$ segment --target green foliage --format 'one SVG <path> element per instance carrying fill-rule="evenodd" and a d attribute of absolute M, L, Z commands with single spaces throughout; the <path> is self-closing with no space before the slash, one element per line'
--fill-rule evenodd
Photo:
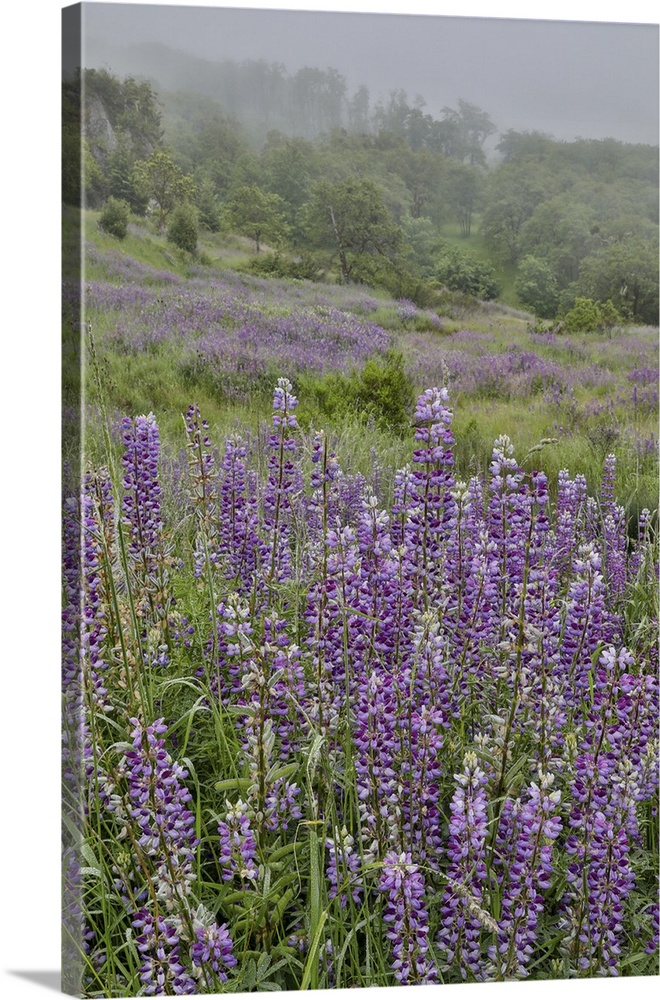
<path fill-rule="evenodd" d="M 115 197 L 122 199 L 128 203 L 135 214 L 143 216 L 146 212 L 148 201 L 148 197 L 140 183 L 139 178 L 135 171 L 135 156 L 125 137 L 120 136 L 117 147 L 108 157 L 107 172 L 110 193 Z"/>
<path fill-rule="evenodd" d="M 422 277 L 428 279 L 433 276 L 433 261 L 442 244 L 437 229 L 429 219 L 425 217 L 416 218 L 408 217 L 402 221 L 402 230 L 408 248 L 407 257 L 415 271 Z"/>
<path fill-rule="evenodd" d="M 543 318 L 552 318 L 556 313 L 559 302 L 559 298 L 556 279 L 550 266 L 544 261 L 528 254 L 521 260 L 514 285 L 514 290 L 523 304 L 530 307 L 537 315 Z"/>
<path fill-rule="evenodd" d="M 546 261 L 557 280 L 558 287 L 563 288 L 577 279 L 581 260 L 591 251 L 594 240 L 592 230 L 595 224 L 596 212 L 593 206 L 584 204 L 564 192 L 542 202 L 522 228 L 520 236 L 521 253 Z"/>
<path fill-rule="evenodd" d="M 483 172 L 473 167 L 460 163 L 453 163 L 448 174 L 446 189 L 446 195 L 459 226 L 462 237 L 470 237 L 473 215 L 479 204 L 483 186 Z"/>
<path fill-rule="evenodd" d="M 509 163 L 502 165 L 491 177 L 488 190 L 485 197 L 486 204 L 482 219 L 482 230 L 487 247 L 503 263 L 517 263 L 522 251 L 522 230 L 524 225 L 532 216 L 536 208 L 548 195 L 548 180 L 542 169 L 530 170 L 527 164 Z"/>
<path fill-rule="evenodd" d="M 248 184 L 237 187 L 224 210 L 224 223 L 227 228 L 253 240 L 255 244 L 256 254 L 260 252 L 262 239 L 279 246 L 289 234 L 284 212 L 284 203 L 278 195 L 265 192 L 255 184 Z"/>
<path fill-rule="evenodd" d="M 624 319 L 611 300 L 604 303 L 585 297 L 577 296 L 574 301 L 572 306 L 563 317 L 562 325 L 565 330 L 572 333 L 584 331 L 609 330 L 624 323 Z"/>
<path fill-rule="evenodd" d="M 181 169 L 174 161 L 170 153 L 163 149 L 156 149 L 147 160 L 138 161 L 135 166 L 136 181 L 141 191 L 149 198 L 153 199 L 158 209 L 158 228 L 163 229 L 166 220 L 180 201 L 193 200 L 195 191 L 193 178 L 189 175 L 185 175 Z"/>
<path fill-rule="evenodd" d="M 295 226 L 297 214 L 309 197 L 312 181 L 317 172 L 316 153 L 312 144 L 302 138 L 290 138 L 278 132 L 271 132 L 261 158 L 267 187 L 271 193 L 278 195 L 285 204 L 285 215 L 290 226 Z"/>
<path fill-rule="evenodd" d="M 66 203 L 81 204 L 81 196 L 89 207 L 100 207 L 110 195 L 127 201 L 134 212 L 142 214 L 146 206 L 146 196 L 137 189 L 132 169 L 137 160 L 148 156 L 161 142 L 161 123 L 156 94 L 147 82 L 138 83 L 132 76 L 122 80 L 105 70 L 86 70 L 63 83 L 62 106 L 63 197 Z M 84 180 L 84 191 L 80 191 L 81 161 Z M 81 112 L 84 92 L 84 116 Z"/>
<path fill-rule="evenodd" d="M 622 325 L 624 321 L 620 313 L 609 298 L 605 303 L 600 304 L 602 326 L 606 329 L 611 329 L 614 327 Z"/>
<path fill-rule="evenodd" d="M 107 201 L 100 216 L 98 224 L 103 231 L 121 240 L 126 237 L 130 215 L 130 207 L 126 201 L 115 198 L 111 196 Z"/>
<path fill-rule="evenodd" d="M 161 120 L 157 96 L 148 82 L 138 82 L 128 75 L 123 81 L 105 69 L 87 69 L 84 73 L 86 99 L 97 98 L 102 105 L 112 129 L 128 136 L 137 154 L 144 157 L 155 147 L 159 145 L 162 137 Z"/>
<path fill-rule="evenodd" d="M 494 299 L 499 294 L 500 288 L 495 278 L 494 269 L 488 264 L 480 260 L 471 252 L 446 243 L 436 259 L 435 268 L 435 277 L 439 283 L 454 291 L 459 291 L 485 300 Z"/>
<path fill-rule="evenodd" d="M 443 122 L 452 124 L 459 138 L 457 159 L 463 161 L 467 160 L 470 166 L 485 165 L 485 155 L 483 151 L 483 144 L 488 137 L 496 131 L 496 127 L 487 112 L 463 98 L 459 98 L 457 111 L 447 107 L 443 109 Z"/>
<path fill-rule="evenodd" d="M 585 297 L 577 297 L 573 306 L 566 314 L 563 319 L 563 325 L 566 330 L 571 333 L 586 331 L 593 331 L 599 329 L 603 324 L 603 315 L 597 302 Z"/>
<path fill-rule="evenodd" d="M 317 415 L 339 420 L 348 415 L 358 415 L 363 419 L 371 420 L 378 429 L 401 435 L 409 431 L 412 409 L 415 399 L 415 385 L 405 370 L 404 357 L 400 351 L 388 351 L 383 358 L 370 358 L 361 370 L 348 373 L 334 372 L 321 377 L 305 376 L 301 379 L 304 389 L 302 396 L 305 404 L 302 409 L 301 416 L 316 411 Z"/>
<path fill-rule="evenodd" d="M 183 202 L 176 205 L 171 214 L 167 232 L 168 239 L 178 247 L 191 253 L 195 253 L 197 249 L 199 230 L 198 214 L 194 206 L 188 202 Z"/>
<path fill-rule="evenodd" d="M 604 302 L 609 299 L 622 315 L 636 321 L 653 325 L 658 325 L 658 246 L 635 235 L 607 243 L 582 261 L 579 278 L 575 285 L 575 290 L 579 296 L 588 297 Z"/>
<path fill-rule="evenodd" d="M 195 205 L 197 209 L 200 224 L 211 232 L 217 232 L 221 227 L 221 209 L 220 202 L 213 179 L 207 174 L 203 172 L 195 176 Z"/>
<path fill-rule="evenodd" d="M 307 207 L 307 228 L 309 238 L 315 246 L 331 250 L 338 262 L 343 283 L 364 279 L 365 275 L 375 276 L 384 262 L 391 265 L 400 254 L 403 246 L 402 230 L 394 224 L 384 203 L 382 195 L 375 183 L 367 178 L 349 178 L 334 184 L 324 181 L 317 185 L 312 199 Z"/>
<path fill-rule="evenodd" d="M 318 281 L 322 280 L 323 274 L 323 269 L 316 256 L 310 253 L 305 253 L 298 257 L 286 256 L 279 252 L 275 252 L 252 257 L 242 269 L 254 274 L 265 277 Z"/>

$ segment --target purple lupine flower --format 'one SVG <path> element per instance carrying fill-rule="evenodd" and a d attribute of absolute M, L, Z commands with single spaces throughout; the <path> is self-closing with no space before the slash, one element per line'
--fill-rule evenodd
<path fill-rule="evenodd" d="M 614 492 L 616 465 L 616 457 L 609 453 L 605 460 L 600 499 L 600 506 L 602 522 L 603 572 L 607 587 L 608 602 L 614 606 L 622 597 L 626 586 L 627 541 L 625 508 L 615 503 Z"/>
<path fill-rule="evenodd" d="M 416 423 L 415 439 L 421 446 L 415 449 L 404 532 L 407 554 L 416 591 L 421 592 L 424 608 L 428 607 L 434 579 L 439 572 L 438 553 L 439 536 L 448 518 L 452 518 L 454 505 L 451 494 L 454 483 L 452 472 L 453 462 L 452 448 L 454 441 L 451 425 L 453 416 L 448 404 L 448 390 L 444 387 L 427 389 L 418 399 L 414 415 Z"/>
<path fill-rule="evenodd" d="M 125 452 L 122 458 L 122 464 L 124 468 L 122 508 L 122 520 L 128 530 L 129 540 L 128 550 L 131 563 L 142 585 L 147 588 L 153 587 L 156 575 L 161 568 L 162 529 L 163 525 L 161 511 L 161 489 L 158 476 L 158 463 L 160 448 L 159 431 L 155 416 L 151 413 L 147 416 L 139 416 L 132 420 L 127 417 L 122 424 Z"/>
<path fill-rule="evenodd" d="M 109 562 L 114 558 L 114 505 L 111 482 L 106 470 L 100 470 L 96 475 L 88 474 L 84 477 L 81 502 L 82 514 L 83 561 L 83 600 L 81 638 L 82 653 L 90 682 L 86 692 L 100 711 L 111 711 L 112 707 L 108 699 L 104 676 L 108 668 L 106 657 L 106 647 L 113 645 L 111 636 L 114 632 L 109 615 Z"/>
<path fill-rule="evenodd" d="M 623 926 L 623 904 L 634 887 L 635 881 L 630 865 L 630 845 L 625 828 L 607 818 L 599 809 L 589 819 L 587 848 L 578 865 L 570 864 L 566 879 L 572 887 L 567 895 L 577 895 L 579 902 L 568 910 L 572 919 L 569 933 L 575 934 L 579 943 L 576 949 L 577 967 L 581 974 L 620 975 L 619 964 Z M 582 895 L 583 872 L 586 867 L 586 893 Z M 567 852 L 572 853 L 572 846 L 567 845 Z"/>
<path fill-rule="evenodd" d="M 265 827 L 270 830 L 288 830 L 289 824 L 302 818 L 302 810 L 297 800 L 300 794 L 300 789 L 297 785 L 282 778 L 278 778 L 269 786 L 265 796 Z"/>
<path fill-rule="evenodd" d="M 328 838 L 325 844 L 328 854 L 328 862 L 326 870 L 326 874 L 330 887 L 328 894 L 329 899 L 339 898 L 342 909 L 347 906 L 348 898 L 347 892 L 342 890 L 348 888 L 355 903 L 360 905 L 362 894 L 362 884 L 358 876 L 361 862 L 359 854 L 354 850 L 354 839 L 344 826 L 341 831 L 336 829 L 334 838 Z"/>
<path fill-rule="evenodd" d="M 207 421 L 202 419 L 198 404 L 190 404 L 184 418 L 187 440 L 190 493 L 197 520 L 197 535 L 195 541 L 195 577 L 201 576 L 206 562 L 214 563 L 217 559 L 215 548 L 217 501 L 217 484 L 215 474 L 215 459 L 211 449 L 212 445 L 208 433 L 209 425 Z"/>
<path fill-rule="evenodd" d="M 611 646 L 603 649 L 593 674 L 593 694 L 590 704 L 580 715 L 582 738 L 579 744 L 580 752 L 604 756 L 608 763 L 607 799 L 602 808 L 606 816 L 624 824 L 628 837 L 632 840 L 639 839 L 637 804 L 653 796 L 658 786 L 656 729 L 658 709 L 658 677 L 651 675 L 637 674 L 635 659 L 626 646 L 618 650 Z"/>
<path fill-rule="evenodd" d="M 378 890 L 388 895 L 383 920 L 391 925 L 386 936 L 391 941 L 393 958 L 392 966 L 395 977 L 401 984 L 430 983 L 437 982 L 437 972 L 433 960 L 428 957 L 429 946 L 428 937 L 428 915 L 425 906 L 425 891 L 424 880 L 418 866 L 412 863 L 410 854 L 389 851 L 384 858 Z"/>
<path fill-rule="evenodd" d="M 515 614 L 511 594 L 515 595 L 520 592 L 525 574 L 525 566 L 529 564 L 527 547 L 530 521 L 534 500 L 532 493 L 524 488 L 524 475 L 515 458 L 513 445 L 508 436 L 502 435 L 495 441 L 490 469 L 490 498 L 488 506 L 489 538 L 496 543 L 500 563 L 499 576 L 502 604 Z"/>
<path fill-rule="evenodd" d="M 189 995 L 196 992 L 196 983 L 180 960 L 180 937 L 174 922 L 159 915 L 155 917 L 143 906 L 134 916 L 132 922 L 134 928 L 139 932 L 136 937 L 136 944 L 142 960 L 139 973 L 145 995 Z"/>
<path fill-rule="evenodd" d="M 231 579 L 239 593 L 246 594 L 252 590 L 254 577 L 259 567 L 263 564 L 267 554 L 265 545 L 258 535 L 259 519 L 256 485 L 246 470 L 247 447 L 240 435 L 234 435 L 226 440 L 222 466 L 223 472 L 219 495 L 218 558 L 224 559 L 226 576 Z"/>
<path fill-rule="evenodd" d="M 211 637 L 207 646 L 207 656 L 210 663 L 197 669 L 197 676 L 202 676 L 207 669 L 209 672 L 208 681 L 212 692 L 221 698 L 223 704 L 228 704 L 232 697 L 238 695 L 242 691 L 243 663 L 251 654 L 253 647 L 253 632 L 249 608 L 238 594 L 231 594 L 216 607 L 216 635 Z"/>
<path fill-rule="evenodd" d="M 218 831 L 220 839 L 219 850 L 219 862 L 223 866 L 222 877 L 224 881 L 231 881 L 235 876 L 253 881 L 259 877 L 259 868 L 256 862 L 257 854 L 257 844 L 253 831 L 247 805 L 240 800 L 233 806 L 228 805 L 225 820 L 219 822 Z"/>
<path fill-rule="evenodd" d="M 237 960 L 233 953 L 233 943 L 226 924 L 218 926 L 215 921 L 206 923 L 199 920 L 196 915 L 194 923 L 194 937 L 190 951 L 194 971 L 211 968 L 221 982 L 227 982 L 227 970 L 237 965 Z"/>
<path fill-rule="evenodd" d="M 499 817 L 495 866 L 500 887 L 501 913 L 497 942 L 488 952 L 503 978 L 529 976 L 528 965 L 533 953 L 539 917 L 545 907 L 541 890 L 550 888 L 552 871 L 552 846 L 561 831 L 561 820 L 557 813 L 561 791 L 550 791 L 554 778 L 552 774 L 540 772 L 538 785 L 532 782 L 524 799 L 506 800 Z"/>
<path fill-rule="evenodd" d="M 654 900 L 646 909 L 651 921 L 651 936 L 645 946 L 645 952 L 648 954 L 653 954 L 657 952 L 660 945 L 660 889 Z"/>
<path fill-rule="evenodd" d="M 295 411 L 298 401 L 291 391 L 293 387 L 287 378 L 280 378 L 273 397 L 273 432 L 270 436 L 269 478 L 263 499 L 264 515 L 263 528 L 267 538 L 267 552 L 265 568 L 268 582 L 272 583 L 288 579 L 292 574 L 292 557 L 290 543 L 290 514 L 291 496 L 294 486 L 294 466 L 290 456 L 295 451 L 296 443 L 291 433 L 297 426 Z"/>
<path fill-rule="evenodd" d="M 402 323 L 410 322 L 415 319 L 418 314 L 418 309 L 412 301 L 407 299 L 399 299 L 397 302 L 397 314 Z"/>
<path fill-rule="evenodd" d="M 146 727 L 136 719 L 131 719 L 133 744 L 125 756 L 129 800 L 128 817 L 135 826 L 135 839 L 145 858 L 150 858 L 156 866 L 155 878 L 156 896 L 163 901 L 168 912 L 180 908 L 190 891 L 190 884 L 194 880 L 193 863 L 198 842 L 195 836 L 195 817 L 189 807 L 192 797 L 183 782 L 189 773 L 172 759 L 165 748 L 162 735 L 167 729 L 162 718 Z"/>
<path fill-rule="evenodd" d="M 470 751 L 465 754 L 463 771 L 455 776 L 457 784 L 450 807 L 450 830 L 447 852 L 450 863 L 447 876 L 448 885 L 441 904 L 441 926 L 438 937 L 438 946 L 447 956 L 446 967 L 456 964 L 464 980 L 471 973 L 476 980 L 484 978 L 480 939 L 482 926 L 497 930 L 497 925 L 482 907 L 484 886 L 487 878 L 485 859 L 485 848 L 487 832 L 487 819 L 486 774 L 478 765 L 476 754 Z"/>
<path fill-rule="evenodd" d="M 560 661 L 556 669 L 565 689 L 568 704 L 576 705 L 588 690 L 591 658 L 600 644 L 612 640 L 612 629 L 605 608 L 605 587 L 601 570 L 601 558 L 593 542 L 580 546 L 573 565 L 573 579 L 568 590 L 562 636 Z"/>
<path fill-rule="evenodd" d="M 288 624 L 286 620 L 272 619 L 265 617 L 263 640 L 261 648 L 264 656 L 269 662 L 270 673 L 279 677 L 270 688 L 269 711 L 277 719 L 276 732 L 280 742 L 280 759 L 286 760 L 299 748 L 301 739 L 306 733 L 308 728 L 304 718 L 304 713 L 307 701 L 307 686 L 298 646 L 291 642 L 287 630 Z"/>
<path fill-rule="evenodd" d="M 353 700 L 350 678 L 346 672 L 345 641 L 352 646 L 351 636 L 345 640 L 346 608 L 359 606 L 360 560 L 354 528 L 336 523 L 327 530 L 323 555 L 325 566 L 324 579 L 313 583 L 309 591 L 305 617 L 310 630 L 306 642 L 311 651 L 313 684 L 310 688 L 309 715 L 326 737 L 330 754 L 337 751 L 336 731 L 341 711 L 348 712 Z"/>
<path fill-rule="evenodd" d="M 332 502 L 337 503 L 337 498 L 332 496 L 331 487 L 342 474 L 336 455 L 333 451 L 329 451 L 327 436 L 322 432 L 316 432 L 313 442 L 311 460 L 313 467 L 310 483 L 313 492 L 309 500 L 307 507 L 315 534 L 323 533 L 327 528 L 328 518 L 331 514 L 331 508 Z"/>
<path fill-rule="evenodd" d="M 435 708 L 423 704 L 410 712 L 408 720 L 400 720 L 400 797 L 402 820 L 402 834 L 405 843 L 409 844 L 415 858 L 426 863 L 429 867 L 436 868 L 441 849 L 440 816 L 438 807 L 440 780 L 443 774 L 440 752 L 444 741 L 444 729 L 447 725 L 447 716 L 441 708 Z"/>
<path fill-rule="evenodd" d="M 628 571 L 628 579 L 635 580 L 641 573 L 646 573 L 654 583 L 657 578 L 657 573 L 654 566 L 652 541 L 653 537 L 653 518 L 649 508 L 644 508 L 639 514 L 637 529 L 637 536 L 629 562 Z"/>
<path fill-rule="evenodd" d="M 556 509 L 556 523 L 554 544 L 553 563 L 562 584 L 568 580 L 577 551 L 578 542 L 584 535 L 584 526 L 587 492 L 587 484 L 584 475 L 578 475 L 571 481 L 568 470 L 564 469 L 558 473 L 558 491 Z"/>
<path fill-rule="evenodd" d="M 354 741 L 359 753 L 355 761 L 362 838 L 368 841 L 375 839 L 378 845 L 378 852 L 382 856 L 394 845 L 401 848 L 401 806 L 396 769 L 398 761 L 399 738 L 397 732 L 397 701 L 391 678 L 379 671 L 372 670 L 366 680 L 360 682 L 355 713 Z"/>
<path fill-rule="evenodd" d="M 576 756 L 571 793 L 573 807 L 567 823 L 571 829 L 566 845 L 566 853 L 572 858 L 566 876 L 568 887 L 562 903 L 564 915 L 565 947 L 579 974 L 619 975 L 623 905 L 634 886 L 634 875 L 630 865 L 630 842 L 626 827 L 628 809 L 617 801 L 616 783 L 611 782 L 617 764 L 615 755 L 603 751 L 603 742 L 599 740 L 593 753 L 584 753 Z"/>

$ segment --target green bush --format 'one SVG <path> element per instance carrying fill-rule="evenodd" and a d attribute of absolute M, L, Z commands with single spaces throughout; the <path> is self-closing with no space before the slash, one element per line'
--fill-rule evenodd
<path fill-rule="evenodd" d="M 566 330 L 571 333 L 597 330 L 603 326 L 603 313 L 598 303 L 591 299 L 583 297 L 577 297 L 573 306 L 566 314 L 563 319 L 563 325 Z"/>
<path fill-rule="evenodd" d="M 390 350 L 383 360 L 373 358 L 368 360 L 359 374 L 356 395 L 357 410 L 373 417 L 380 429 L 389 429 L 401 432 L 406 430 L 410 423 L 410 412 L 415 400 L 414 384 L 405 371 L 403 353 Z"/>
<path fill-rule="evenodd" d="M 99 220 L 99 225 L 102 230 L 110 235 L 122 240 L 126 237 L 130 215 L 130 208 L 127 202 L 122 199 L 118 199 L 111 196 L 107 200 L 101 213 Z"/>
<path fill-rule="evenodd" d="M 620 326 L 624 323 L 624 319 L 610 298 L 605 303 L 600 305 L 602 320 L 602 326 L 606 329 L 612 329 L 613 327 Z"/>
<path fill-rule="evenodd" d="M 240 269 L 264 277 L 269 277 L 315 281 L 323 280 L 324 271 L 317 258 L 312 254 L 304 254 L 296 259 L 285 256 L 278 251 L 253 257 Z"/>
<path fill-rule="evenodd" d="M 494 269 L 488 264 L 480 260 L 469 251 L 447 244 L 441 251 L 436 259 L 435 270 L 435 278 L 441 284 L 452 290 L 462 292 L 481 299 L 490 300 L 495 298 L 500 294 L 501 288 L 495 278 Z"/>
<path fill-rule="evenodd" d="M 306 411 L 314 411 L 314 417 L 321 416 L 332 419 L 340 419 L 347 415 L 357 414 L 374 422 L 379 429 L 404 434 L 409 431 L 412 410 L 415 400 L 415 386 L 405 370 L 403 353 L 389 350 L 382 358 L 370 358 L 360 370 L 347 374 L 332 372 L 322 377 L 304 376 L 300 379 L 302 390 L 301 395 L 305 401 L 301 415 L 304 419 Z"/>
<path fill-rule="evenodd" d="M 198 216 L 195 207 L 188 202 L 181 202 L 173 209 L 167 231 L 168 240 L 181 249 L 195 254 L 197 248 L 199 228 Z"/>

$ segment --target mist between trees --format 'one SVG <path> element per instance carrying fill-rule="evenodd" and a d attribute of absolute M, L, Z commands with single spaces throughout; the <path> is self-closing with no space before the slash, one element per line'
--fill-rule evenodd
<path fill-rule="evenodd" d="M 375 284 L 425 305 L 434 289 L 445 288 L 530 309 L 544 320 L 562 319 L 587 299 L 603 327 L 628 321 L 658 323 L 658 147 L 622 143 L 614 139 L 561 141 L 537 130 L 500 132 L 488 112 L 465 100 L 435 116 L 427 112 L 424 99 L 397 89 L 375 102 L 364 84 L 351 93 L 340 72 L 307 67 L 290 75 L 283 66 L 262 61 L 211 63 L 196 78 L 196 93 L 168 90 L 131 77 L 121 79 L 106 70 L 86 70 L 63 85 L 63 201 L 101 209 L 110 197 L 125 202 L 135 215 L 150 214 L 160 232 L 166 229 L 178 204 L 194 209 L 172 231 L 185 233 L 185 249 L 195 252 L 195 224 L 213 232 L 229 231 L 251 239 L 255 258 L 267 250 L 270 262 L 255 260 L 255 267 L 293 276 Z M 85 94 L 83 121 L 79 113 L 82 78 Z"/>

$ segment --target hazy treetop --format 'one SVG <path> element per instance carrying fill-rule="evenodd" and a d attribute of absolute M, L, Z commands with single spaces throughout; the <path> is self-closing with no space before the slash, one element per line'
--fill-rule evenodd
<path fill-rule="evenodd" d="M 501 132 L 509 128 L 542 130 L 562 139 L 611 137 L 627 142 L 658 143 L 658 25 L 325 12 L 85 3 L 85 63 L 88 67 L 104 65 L 118 72 L 140 72 L 130 61 L 130 46 L 154 41 L 210 60 L 264 59 L 284 64 L 291 72 L 303 66 L 334 67 L 345 76 L 351 89 L 366 83 L 375 98 L 397 88 L 425 97 L 427 110 L 435 114 L 461 97 L 486 109 Z M 181 89 L 192 89 L 190 81 L 181 81 Z"/>

